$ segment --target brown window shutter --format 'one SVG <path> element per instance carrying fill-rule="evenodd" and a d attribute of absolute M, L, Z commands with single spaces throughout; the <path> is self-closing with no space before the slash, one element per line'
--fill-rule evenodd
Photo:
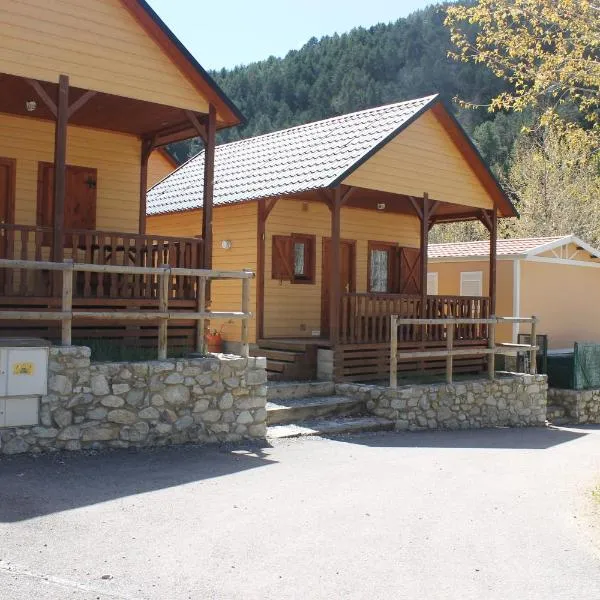
<path fill-rule="evenodd" d="M 419 249 L 403 247 L 399 249 L 399 293 L 406 294 L 421 294 L 420 270 L 421 258 Z"/>
<path fill-rule="evenodd" d="M 67 173 L 65 207 L 65 230 L 95 230 L 96 226 L 96 197 L 97 173 L 95 169 L 68 166 Z"/>
<path fill-rule="evenodd" d="M 274 235 L 272 239 L 272 278 L 282 280 L 293 280 L 293 240 L 291 236 L 284 236 Z"/>

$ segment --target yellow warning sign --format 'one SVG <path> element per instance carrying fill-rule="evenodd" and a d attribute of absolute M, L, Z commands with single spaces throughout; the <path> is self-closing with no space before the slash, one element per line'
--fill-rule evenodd
<path fill-rule="evenodd" d="M 12 375 L 34 375 L 34 362 L 19 362 L 13 364 L 12 371 Z"/>

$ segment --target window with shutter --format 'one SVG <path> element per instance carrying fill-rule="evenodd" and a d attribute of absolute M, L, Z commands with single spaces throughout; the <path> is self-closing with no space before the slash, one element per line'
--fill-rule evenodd
<path fill-rule="evenodd" d="M 482 271 L 477 271 L 475 272 L 461 272 L 460 287 L 460 296 L 482 296 Z"/>
<path fill-rule="evenodd" d="M 395 245 L 376 242 L 369 242 L 368 283 L 368 291 L 375 293 L 393 293 L 396 287 L 393 276 L 394 270 L 394 260 L 396 249 Z"/>
<path fill-rule="evenodd" d="M 316 236 L 307 234 L 293 234 L 289 236 L 274 235 L 272 239 L 272 279 L 287 280 L 293 283 L 315 283 L 315 260 Z"/>

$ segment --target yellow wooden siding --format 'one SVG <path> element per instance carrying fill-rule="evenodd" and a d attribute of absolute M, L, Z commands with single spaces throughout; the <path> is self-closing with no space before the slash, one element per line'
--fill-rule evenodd
<path fill-rule="evenodd" d="M 3 0 L 0 21 L 0 62 L 2 72 L 57 83 L 60 74 L 68 74 L 72 86 L 166 105 L 207 112 L 207 103 L 198 91 L 118 0 Z"/>
<path fill-rule="evenodd" d="M 425 191 L 433 199 L 461 205 L 488 208 L 493 207 L 493 201 L 446 131 L 431 112 L 426 112 L 399 135 L 370 158 L 344 181 L 347 185 L 421 197 Z"/>
<path fill-rule="evenodd" d="M 298 337 L 311 336 L 312 332 L 320 331 L 321 317 L 322 241 L 324 237 L 330 237 L 331 227 L 330 211 L 324 204 L 306 203 L 294 200 L 279 200 L 269 216 L 266 227 L 265 298 L 264 337 L 289 336 Z M 367 290 L 368 241 L 396 242 L 400 245 L 415 247 L 419 246 L 419 223 L 416 217 L 380 213 L 360 209 L 344 208 L 341 215 L 341 237 L 356 242 L 356 291 L 363 292 Z M 316 234 L 316 284 L 297 284 L 272 279 L 272 235 L 288 235 L 292 233 Z"/>
<path fill-rule="evenodd" d="M 536 315 L 540 320 L 538 332 L 549 336 L 549 349 L 555 349 L 571 347 L 575 341 L 589 341 L 600 343 L 600 321 L 597 308 L 596 298 L 600 297 L 600 268 L 570 265 L 557 263 L 545 263 L 521 261 L 521 314 L 525 316 Z M 521 325 L 523 333 L 528 333 L 528 325 Z"/>
<path fill-rule="evenodd" d="M 159 151 L 154 151 L 150 156 L 148 163 L 148 188 L 150 188 L 173 172 L 175 168 L 171 162 Z"/>
<path fill-rule="evenodd" d="M 257 265 L 257 203 L 251 203 L 215 207 L 213 219 L 213 265 L 215 269 L 238 271 L 248 268 L 256 273 Z M 190 237 L 201 235 L 202 210 L 182 212 L 147 217 L 147 233 Z M 212 284 L 212 309 L 216 311 L 239 311 L 241 307 L 241 281 L 217 281 Z M 223 328 L 222 333 L 226 341 L 240 341 L 240 325 L 238 321 L 230 322 L 216 320 L 211 323 L 211 328 Z M 252 312 L 256 314 L 256 283 L 254 279 L 251 283 L 250 307 Z M 249 325 L 249 337 L 251 342 L 256 342 L 256 319 L 252 318 Z M 231 241 L 232 245 L 229 250 L 222 249 L 221 242 L 225 240 Z"/>
<path fill-rule="evenodd" d="M 68 127 L 67 164 L 97 169 L 97 206 L 96 225 L 98 229 L 113 231 L 134 232 L 138 230 L 139 209 L 140 141 L 134 136 L 77 127 Z M 29 118 L 15 117 L 0 113 L 0 156 L 16 159 L 16 186 L 15 223 L 26 225 L 36 225 L 38 162 L 54 162 L 54 125 L 50 122 Z"/>
<path fill-rule="evenodd" d="M 482 271 L 482 294 L 487 297 L 489 290 L 489 261 L 438 262 L 429 261 L 428 273 L 438 273 L 438 295 L 460 296 L 460 281 L 462 272 Z M 513 316 L 513 261 L 497 261 L 497 279 L 496 312 L 497 316 Z M 512 324 L 504 324 L 498 326 L 496 335 L 498 343 L 512 342 Z"/>

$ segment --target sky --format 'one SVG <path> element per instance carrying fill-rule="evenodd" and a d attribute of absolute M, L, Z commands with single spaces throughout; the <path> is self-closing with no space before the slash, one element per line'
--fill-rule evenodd
<path fill-rule="evenodd" d="M 272 55 L 279 57 L 284 56 L 290 49 L 298 49 L 311 38 L 349 31 L 354 27 L 361 26 L 368 27 L 377 23 L 394 21 L 430 4 L 433 0 L 235 0 L 216 2 L 212 0 L 148 0 L 151 6 L 205 69 L 230 68 L 234 66 L 265 59 Z"/>

